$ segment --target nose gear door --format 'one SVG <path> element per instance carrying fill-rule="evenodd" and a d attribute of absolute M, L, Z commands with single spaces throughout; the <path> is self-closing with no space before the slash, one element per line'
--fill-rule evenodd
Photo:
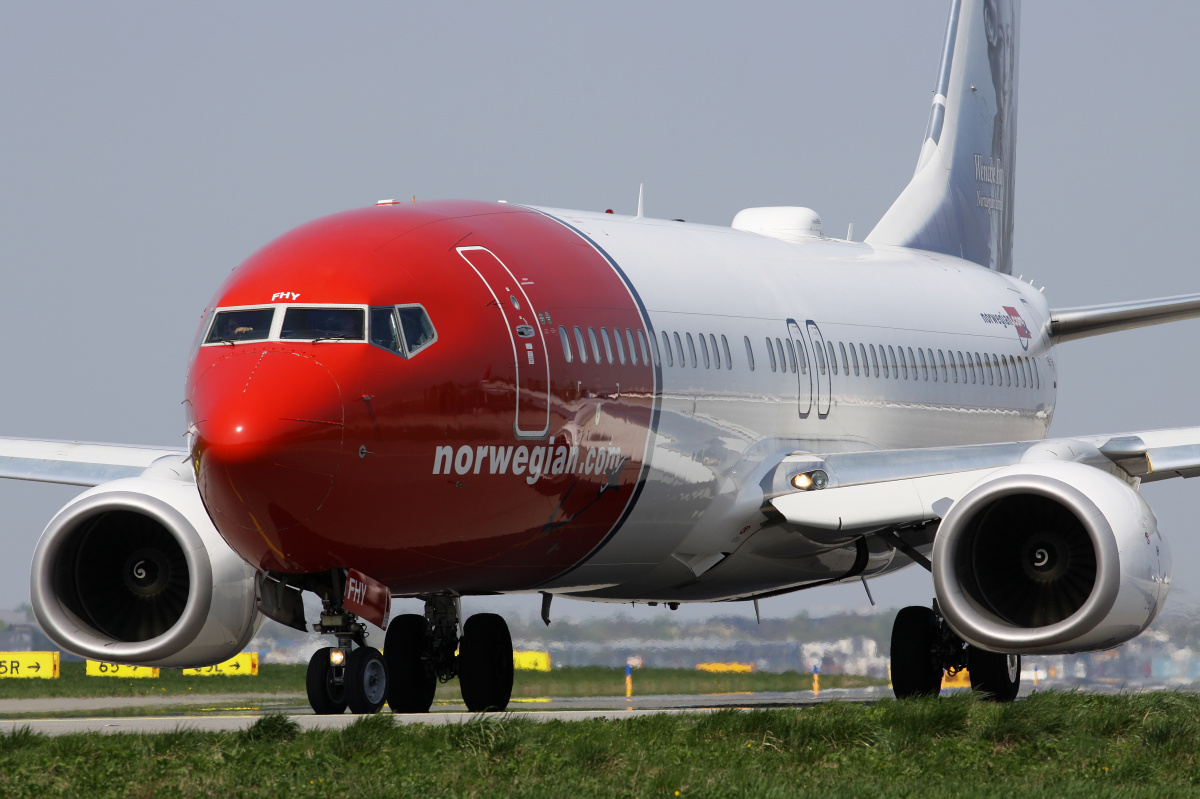
<path fill-rule="evenodd" d="M 549 368 L 546 345 L 536 311 L 520 282 L 497 256 L 483 246 L 457 247 L 458 252 L 480 278 L 492 296 L 501 315 L 513 349 L 515 402 L 514 434 L 517 439 L 540 439 L 549 434 Z"/>

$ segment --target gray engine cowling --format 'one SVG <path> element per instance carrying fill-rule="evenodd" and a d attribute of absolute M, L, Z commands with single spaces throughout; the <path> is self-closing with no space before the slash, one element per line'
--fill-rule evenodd
<path fill-rule="evenodd" d="M 1011 653 L 1064 653 L 1107 649 L 1125 642 L 1142 632 L 1156 618 L 1169 590 L 1170 554 L 1150 507 L 1132 487 L 1102 470 L 1075 462 L 1022 463 L 995 471 L 974 486 L 951 507 L 942 522 L 934 542 L 932 568 L 938 605 L 952 629 L 967 642 L 988 650 Z"/>
<path fill-rule="evenodd" d="M 137 477 L 109 482 L 88 490 L 64 507 L 48 524 L 34 552 L 31 579 L 31 603 L 37 619 L 49 637 L 66 650 L 91 659 L 163 667 L 196 667 L 220 662 L 243 650 L 263 621 L 255 605 L 254 569 L 229 547 L 213 526 L 193 483 L 153 477 Z"/>

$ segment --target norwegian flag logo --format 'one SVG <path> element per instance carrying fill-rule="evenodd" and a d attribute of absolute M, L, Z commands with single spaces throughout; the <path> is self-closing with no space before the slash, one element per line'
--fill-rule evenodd
<path fill-rule="evenodd" d="M 1019 313 L 1015 308 L 1008 306 L 1004 306 L 1003 308 L 1010 318 L 1015 328 L 1024 350 L 1028 348 L 1029 341 L 1032 337 L 1023 319 Z"/>

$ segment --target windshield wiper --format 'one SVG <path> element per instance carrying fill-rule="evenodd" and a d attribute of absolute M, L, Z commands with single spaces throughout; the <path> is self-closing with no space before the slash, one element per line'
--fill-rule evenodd
<path fill-rule="evenodd" d="M 338 335 L 322 336 L 312 339 L 312 343 L 317 343 L 322 341 L 339 340 L 346 340 L 347 336 L 343 334 Z"/>

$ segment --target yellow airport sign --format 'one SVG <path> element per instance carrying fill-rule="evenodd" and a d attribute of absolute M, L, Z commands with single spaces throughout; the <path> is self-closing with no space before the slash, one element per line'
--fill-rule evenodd
<path fill-rule="evenodd" d="M 242 652 L 223 662 L 207 667 L 183 669 L 183 676 L 254 676 L 258 674 L 259 663 L 258 652 Z"/>
<path fill-rule="evenodd" d="M 17 652 L 0 652 L 0 678 L 28 678 L 57 679 L 60 675 L 60 653 L 56 651 L 21 651 Z"/>
<path fill-rule="evenodd" d="M 754 672 L 755 668 L 753 663 L 743 663 L 731 662 L 725 663 L 717 662 L 697 663 L 696 670 L 715 673 L 750 673 Z"/>
<path fill-rule="evenodd" d="M 125 664 L 118 664 L 89 660 L 86 663 L 86 676 L 130 678 L 158 678 L 161 672 L 158 668 Z"/>
<path fill-rule="evenodd" d="M 519 670 L 524 670 L 548 672 L 551 670 L 550 652 L 534 651 L 513 651 L 514 669 Z"/>
<path fill-rule="evenodd" d="M 965 669 L 961 669 L 952 675 L 947 672 L 943 674 L 943 678 L 941 688 L 971 688 L 971 682 L 969 672 Z"/>

